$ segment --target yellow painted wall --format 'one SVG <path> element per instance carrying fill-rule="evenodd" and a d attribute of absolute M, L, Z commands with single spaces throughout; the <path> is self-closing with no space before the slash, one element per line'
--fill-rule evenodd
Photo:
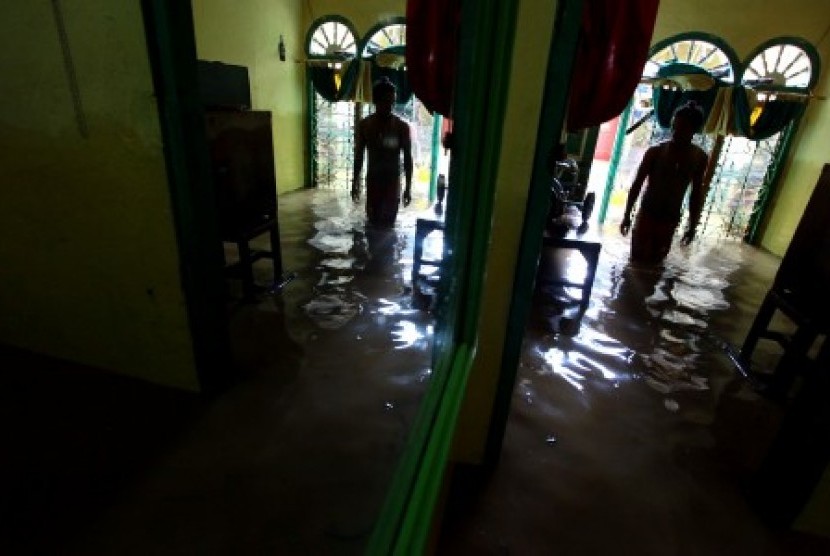
<path fill-rule="evenodd" d="M 791 157 L 782 174 L 780 186 L 771 205 L 770 215 L 761 238 L 761 246 L 776 254 L 784 255 L 820 174 L 823 165 L 830 162 L 830 151 L 827 146 L 830 129 L 830 100 L 813 100 L 802 119 L 799 132 L 791 150 Z M 824 66 L 823 76 L 816 90 L 817 95 L 828 97 L 830 91 L 830 39 L 825 39 L 820 52 Z"/>
<path fill-rule="evenodd" d="M 685 0 L 661 0 L 653 41 L 657 42 L 678 33 L 690 31 L 701 31 L 719 36 L 732 46 L 741 60 L 745 59 L 757 46 L 769 39 L 782 35 L 803 37 L 817 47 L 822 57 L 823 73 L 818 92 L 827 96 L 830 82 L 826 77 L 830 68 L 830 41 L 826 34 L 830 25 L 830 0 L 793 0 L 788 3 L 750 0 L 699 0 L 692 2 Z M 783 255 L 789 243 L 824 162 L 830 162 L 826 147 L 827 134 L 830 129 L 830 111 L 827 101 L 815 101 L 809 108 L 795 141 L 791 157 L 786 166 L 761 239 L 761 246 L 776 254 Z"/>
<path fill-rule="evenodd" d="M 536 144 L 536 127 L 540 113 L 556 0 L 522 0 L 519 9 L 500 159 L 497 176 L 492 235 L 482 298 L 489 300 L 481 306 L 480 322 L 491 324 L 480 328 L 477 348 L 460 417 L 452 458 L 458 462 L 481 463 L 499 375 L 517 256 L 519 249 Z"/>
<path fill-rule="evenodd" d="M 295 0 L 192 0 L 198 58 L 246 66 L 249 71 L 253 109 L 272 111 L 277 190 L 280 194 L 304 187 L 306 146 L 305 131 L 305 65 L 294 61 L 303 57 L 305 30 L 303 23 L 303 1 Z M 287 54 L 285 63 L 278 59 L 279 35 L 283 35 Z"/>
<path fill-rule="evenodd" d="M 405 16 L 406 0 L 364 0 L 349 2 L 341 0 L 306 0 L 306 5 L 311 9 L 307 11 L 307 19 L 304 26 L 306 30 L 310 27 L 311 23 L 322 16 L 331 15 L 339 15 L 347 18 L 354 25 L 359 38 L 363 38 L 372 27 L 379 22 L 396 16 Z"/>
<path fill-rule="evenodd" d="M 826 0 L 791 0 L 787 2 L 764 0 L 731 0 L 727 2 L 720 0 L 661 0 L 653 36 L 653 43 L 682 32 L 695 31 L 707 32 L 721 37 L 735 50 L 740 59 L 744 58 L 759 44 L 775 36 L 788 35 L 800 36 L 816 44 L 830 24 L 830 3 Z"/>
<path fill-rule="evenodd" d="M 89 138 L 79 134 L 50 1 L 11 0 L 4 2 L 0 30 L 5 48 L 0 49 L 3 101 L 0 105 L 0 297 L 0 342 L 177 387 L 198 388 L 178 266 L 178 257 L 157 112 L 139 3 L 86 0 L 62 2 Z"/>

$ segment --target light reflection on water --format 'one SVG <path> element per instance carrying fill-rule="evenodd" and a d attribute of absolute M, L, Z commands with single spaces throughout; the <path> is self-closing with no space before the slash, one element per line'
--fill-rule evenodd
<path fill-rule="evenodd" d="M 632 353 L 626 346 L 588 326 L 586 326 L 578 337 L 571 339 L 561 339 L 551 346 L 535 346 L 536 353 L 544 363 L 536 373 L 540 375 L 552 374 L 562 378 L 569 384 L 580 391 L 584 390 L 583 382 L 590 379 L 607 381 L 616 384 L 629 378 L 626 374 L 616 370 L 624 367 L 631 357 Z"/>
<path fill-rule="evenodd" d="M 321 256 L 316 266 L 318 277 L 310 299 L 303 306 L 306 314 L 320 329 L 337 330 L 348 325 L 360 328 L 363 332 L 358 336 L 362 341 L 369 337 L 366 350 L 382 354 L 384 342 L 388 342 L 388 349 L 401 350 L 413 349 L 423 352 L 429 351 L 433 327 L 430 315 L 413 307 L 409 284 L 412 265 L 412 242 L 417 214 L 411 210 L 401 210 L 394 228 L 389 230 L 366 227 L 364 205 L 352 203 L 348 196 L 332 192 L 315 192 L 312 201 L 315 235 L 308 242 Z M 425 255 L 429 256 L 442 249 L 442 238 L 429 237 L 425 244 Z M 359 320 L 363 314 L 372 315 L 369 321 Z"/>
<path fill-rule="evenodd" d="M 399 321 L 395 326 L 391 333 L 395 345 L 395 349 L 406 349 L 414 346 L 426 338 L 426 336 L 419 326 L 412 322 L 408 321 Z"/>
<path fill-rule="evenodd" d="M 573 339 L 554 332 L 540 338 L 529 329 L 523 367 L 537 372 L 522 375 L 521 397 L 531 390 L 533 381 L 552 376 L 559 378 L 582 396 L 591 396 L 606 381 L 618 385 L 636 379 L 664 395 L 674 392 L 708 390 L 711 386 L 701 359 L 711 355 L 704 350 L 711 314 L 730 308 L 723 291 L 729 286 L 728 276 L 740 266 L 740 252 L 727 246 L 698 246 L 692 250 L 675 248 L 663 267 L 657 269 L 638 267 L 628 263 L 629 241 L 610 231 L 603 239 L 603 246 L 589 309 L 583 317 L 579 333 Z M 565 276 L 577 277 L 585 271 L 581 265 L 572 272 L 565 268 Z"/>

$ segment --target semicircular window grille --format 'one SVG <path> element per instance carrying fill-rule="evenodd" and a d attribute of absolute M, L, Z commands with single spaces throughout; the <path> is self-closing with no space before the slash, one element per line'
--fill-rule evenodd
<path fill-rule="evenodd" d="M 310 56 L 327 56 L 348 55 L 352 56 L 356 55 L 357 49 L 357 40 L 352 30 L 343 22 L 336 20 L 324 20 L 317 25 L 311 33 L 307 45 L 307 54 Z"/>

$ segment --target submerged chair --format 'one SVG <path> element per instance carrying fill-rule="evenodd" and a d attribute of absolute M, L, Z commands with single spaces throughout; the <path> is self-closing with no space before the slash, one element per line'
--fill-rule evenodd
<path fill-rule="evenodd" d="M 773 284 L 767 293 L 741 348 L 740 359 L 753 377 L 769 380 L 769 392 L 773 397 L 782 398 L 787 396 L 800 373 L 811 366 L 809 355 L 816 340 L 830 331 L 830 228 L 827 224 L 826 215 L 830 213 L 830 164 L 826 164 L 775 277 Z M 767 377 L 751 371 L 752 356 L 761 338 L 775 340 L 783 349 L 783 353 L 771 376 Z M 770 325 L 775 312 L 781 312 L 794 324 L 795 330 L 791 335 L 771 329 Z"/>

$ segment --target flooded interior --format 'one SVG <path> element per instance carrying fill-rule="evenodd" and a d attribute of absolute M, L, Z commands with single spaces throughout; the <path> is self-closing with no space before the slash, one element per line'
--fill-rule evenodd
<path fill-rule="evenodd" d="M 433 317 L 412 304 L 412 246 L 418 209 L 403 210 L 393 231 L 366 230 L 362 209 L 337 190 L 305 190 L 279 198 L 284 268 L 297 277 L 275 296 L 264 291 L 255 304 L 234 301 L 229 308 L 240 382 L 213 401 L 113 378 L 16 353 L 2 353 L 5 364 L 33 368 L 6 389 L 3 425 L 15 457 L 4 463 L 4 552 L 50 550 L 82 554 L 360 554 L 366 545 L 430 377 Z M 627 240 L 606 229 L 590 306 L 574 336 L 554 333 L 567 292 L 541 292 L 528 327 L 501 462 L 486 479 L 457 467 L 438 554 L 827 554 L 828 540 L 768 529 L 749 505 L 743 490 L 773 436 L 781 410 L 752 391 L 725 354 L 724 343 L 739 345 L 778 265 L 778 259 L 734 241 L 675 250 L 661 271 L 629 266 Z M 546 253 L 541 262 L 584 272 L 577 257 Z M 36 382 L 69 374 L 62 390 L 44 397 Z M 258 283 L 272 280 L 269 262 L 260 260 L 255 267 Z M 773 362 L 775 350 L 761 344 L 758 364 Z M 428 240 L 425 249 L 440 252 L 440 241 Z M 229 283 L 236 300 L 240 285 Z"/>
<path fill-rule="evenodd" d="M 769 526 L 749 502 L 751 495 L 764 504 L 765 488 L 753 479 L 780 425 L 782 409 L 756 393 L 728 356 L 727 346 L 740 346 L 780 261 L 776 258 L 735 241 L 674 248 L 662 269 L 638 268 L 628 263 L 629 242 L 607 226 L 590 306 L 575 337 L 557 333 L 557 320 L 567 313 L 568 292 L 544 292 L 535 305 L 526 334 L 502 456 L 493 474 L 463 467 L 456 468 L 439 554 L 828 554 L 830 540 Z M 778 347 L 763 341 L 753 359 L 754 371 L 771 372 L 778 357 Z M 585 266 L 579 256 L 543 253 L 541 266 L 574 262 L 570 270 Z M 793 326 L 782 317 L 774 326 L 785 331 Z"/>

